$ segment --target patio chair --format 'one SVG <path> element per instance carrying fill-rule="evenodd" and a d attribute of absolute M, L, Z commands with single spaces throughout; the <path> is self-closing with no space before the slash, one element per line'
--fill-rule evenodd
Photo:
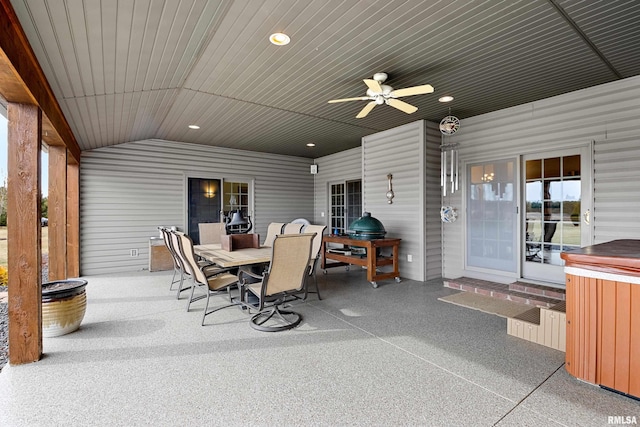
<path fill-rule="evenodd" d="M 181 276 L 180 283 L 177 290 L 176 299 L 180 299 L 181 293 L 190 289 L 191 286 L 184 287 L 185 277 L 186 276 L 192 277 L 192 272 L 183 252 L 180 238 L 185 235 L 183 232 L 167 230 L 169 234 L 171 247 L 172 247 L 176 256 L 176 261 L 179 265 Z M 215 267 L 214 263 L 204 260 L 196 262 L 199 268 L 206 268 L 206 269 Z"/>
<path fill-rule="evenodd" d="M 302 227 L 303 229 L 304 224 L 300 223 L 288 223 L 284 225 L 283 229 L 282 234 L 297 234 L 301 233 Z"/>
<path fill-rule="evenodd" d="M 191 274 L 192 281 L 191 292 L 187 306 L 189 312 L 191 303 L 206 298 L 206 302 L 201 323 L 203 327 L 206 316 L 224 308 L 239 305 L 232 301 L 231 288 L 237 285 L 238 281 L 238 276 L 228 272 L 232 269 L 217 268 L 213 269 L 209 266 L 199 266 L 193 248 L 193 242 L 189 236 L 182 234 L 179 239 L 181 250 Z M 210 296 L 219 294 L 226 292 L 229 298 L 229 304 L 224 305 L 211 310 L 209 308 Z M 204 292 L 202 295 L 193 296 L 196 288 Z"/>
<path fill-rule="evenodd" d="M 315 233 L 304 233 L 300 234 L 278 235 L 274 240 L 272 248 L 272 258 L 268 271 L 261 277 L 257 277 L 260 281 L 256 283 L 245 284 L 245 278 L 256 278 L 254 274 L 244 271 L 239 272 L 241 288 L 241 297 L 244 304 L 249 310 L 254 309 L 258 311 L 250 320 L 250 326 L 259 331 L 274 332 L 286 330 L 296 327 L 302 320 L 301 314 L 291 311 L 285 311 L 281 307 L 293 297 L 304 289 L 306 279 L 309 273 L 311 250 Z M 257 304 L 248 304 L 250 294 L 258 298 Z"/>
<path fill-rule="evenodd" d="M 180 287 L 184 278 L 184 273 L 181 260 L 173 247 L 172 241 L 170 233 L 171 233 L 170 229 L 163 227 L 159 227 L 160 231 L 161 231 L 164 243 L 172 258 L 174 266 L 174 272 L 171 281 L 170 287 L 170 291 L 174 290 L 173 288 L 174 284 L 180 282 Z M 180 275 L 178 279 L 176 279 L 176 275 Z"/>
<path fill-rule="evenodd" d="M 226 235 L 226 227 L 224 223 L 219 222 L 217 223 L 198 223 L 199 231 L 199 240 L 201 245 L 210 244 L 221 244 L 221 235 Z"/>
<path fill-rule="evenodd" d="M 304 230 L 305 233 L 315 233 L 316 235 L 313 240 L 311 254 L 309 275 L 313 277 L 314 281 L 315 291 L 308 291 L 308 283 L 304 288 L 304 294 L 303 299 L 306 300 L 308 293 L 316 293 L 320 301 L 321 298 L 318 286 L 316 273 L 317 265 L 321 256 L 320 252 L 321 248 L 323 235 L 327 227 L 326 225 L 307 225 Z"/>
<path fill-rule="evenodd" d="M 170 240 L 170 244 L 174 252 L 176 261 L 179 266 L 180 274 L 180 279 L 179 284 L 176 295 L 176 299 L 180 299 L 180 296 L 182 292 L 189 289 L 188 287 L 184 288 L 185 276 L 190 276 L 190 270 L 189 270 L 183 255 L 182 255 L 179 242 L 179 238 L 180 232 L 167 230 L 168 235 Z"/>
<path fill-rule="evenodd" d="M 282 230 L 284 226 L 284 223 L 277 223 L 273 222 L 268 225 L 267 234 L 263 243 L 262 246 L 266 246 L 271 247 L 276 236 L 282 233 Z"/>

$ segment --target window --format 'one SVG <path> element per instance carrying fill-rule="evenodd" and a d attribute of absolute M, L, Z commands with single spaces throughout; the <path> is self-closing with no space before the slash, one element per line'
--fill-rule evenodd
<path fill-rule="evenodd" d="M 239 210 L 244 218 L 249 218 L 250 213 L 249 204 L 249 182 L 237 182 L 225 181 L 224 184 L 224 209 L 223 209 L 225 217 L 229 218 L 233 213 Z M 231 231 L 242 231 L 237 227 L 231 227 Z M 246 226 L 242 228 L 246 231 Z"/>

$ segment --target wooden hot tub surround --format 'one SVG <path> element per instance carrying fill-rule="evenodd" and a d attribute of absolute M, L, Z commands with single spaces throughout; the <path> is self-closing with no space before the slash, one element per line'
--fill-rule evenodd
<path fill-rule="evenodd" d="M 640 240 L 616 240 L 610 242 L 589 246 L 576 251 L 562 253 L 561 257 L 565 260 L 567 337 L 566 348 L 566 369 L 572 376 L 638 398 L 640 397 L 640 316 Z"/>

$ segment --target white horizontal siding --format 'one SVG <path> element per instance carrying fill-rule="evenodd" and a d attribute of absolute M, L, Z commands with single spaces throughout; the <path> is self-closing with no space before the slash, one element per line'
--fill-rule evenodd
<path fill-rule="evenodd" d="M 594 243 L 620 238 L 640 238 L 640 226 L 637 213 L 640 209 L 640 201 L 636 183 L 640 174 L 640 77 L 633 77 L 614 82 L 462 120 L 460 131 L 450 139 L 459 144 L 461 161 L 466 162 L 502 158 L 536 152 L 550 151 L 587 144 L 594 140 L 594 216 Z M 444 276 L 453 278 L 462 275 L 464 267 L 463 226 L 465 219 L 463 211 L 457 223 L 444 225 L 443 260 Z M 462 208 L 461 191 L 447 199 L 447 204 Z"/>
<path fill-rule="evenodd" d="M 425 162 L 425 121 L 417 121 L 397 128 L 363 137 L 363 188 L 364 200 L 363 209 L 382 222 L 389 238 L 401 238 L 399 265 L 401 276 L 410 279 L 424 281 L 426 276 L 425 245 L 426 238 L 424 222 L 425 214 L 425 193 L 426 185 Z M 393 189 L 395 196 L 392 204 L 387 203 L 386 193 L 388 188 L 387 174 L 392 174 Z M 407 263 L 407 255 L 412 255 L 413 261 Z"/>
<path fill-rule="evenodd" d="M 252 218 L 255 224 L 255 232 L 265 236 L 269 222 L 286 222 L 296 218 L 313 216 L 313 179 L 309 172 L 310 159 L 159 140 L 145 140 L 83 152 L 81 166 L 81 272 L 85 275 L 147 269 L 149 237 L 158 236 L 157 225 L 172 225 L 185 229 L 185 180 L 187 176 L 254 180 L 255 204 Z M 139 249 L 139 256 L 135 258 L 130 256 L 130 249 Z"/>
<path fill-rule="evenodd" d="M 426 122 L 425 149 L 426 158 L 425 163 L 426 182 L 425 201 L 425 216 L 424 221 L 426 229 L 426 237 L 424 258 L 426 262 L 426 280 L 438 278 L 442 276 L 442 243 L 441 236 L 443 224 L 440 219 L 441 196 L 440 179 L 440 153 L 441 135 L 437 123 L 430 122 Z"/>
<path fill-rule="evenodd" d="M 313 223 L 320 224 L 329 226 L 329 215 L 330 211 L 329 198 L 329 183 L 350 180 L 357 180 L 362 179 L 362 148 L 358 147 L 315 159 L 315 163 L 318 167 L 318 173 L 314 175 L 314 208 Z"/>

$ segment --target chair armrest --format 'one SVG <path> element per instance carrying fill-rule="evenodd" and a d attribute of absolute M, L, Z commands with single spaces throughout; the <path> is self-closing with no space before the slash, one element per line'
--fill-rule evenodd
<path fill-rule="evenodd" d="M 246 278 L 244 276 L 248 276 L 247 278 L 251 278 L 259 280 L 259 281 L 263 279 L 263 275 L 260 275 L 243 269 L 239 271 L 238 276 L 239 280 L 238 280 L 240 284 L 244 285 L 245 283 Z"/>
<path fill-rule="evenodd" d="M 218 275 L 222 273 L 226 273 L 235 269 L 231 267 L 223 268 L 211 263 L 200 268 L 203 273 L 204 273 L 206 278 L 209 278 Z"/>

